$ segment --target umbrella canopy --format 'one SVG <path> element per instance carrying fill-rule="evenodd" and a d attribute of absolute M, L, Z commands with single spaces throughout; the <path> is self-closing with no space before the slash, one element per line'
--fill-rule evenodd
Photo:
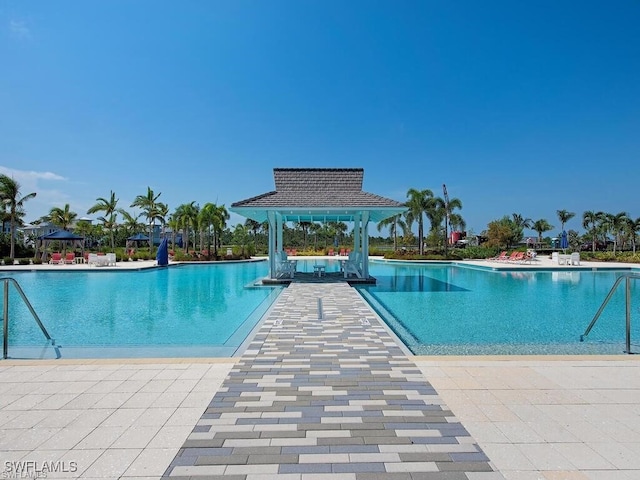
<path fill-rule="evenodd" d="M 156 258 L 158 266 L 164 266 L 168 265 L 168 243 L 166 238 L 161 241 L 161 242 L 158 248 Z"/>
<path fill-rule="evenodd" d="M 563 231 L 561 235 L 560 244 L 560 248 L 564 250 L 566 250 L 567 249 L 569 245 L 568 243 L 567 232 L 565 231 Z"/>
<path fill-rule="evenodd" d="M 52 241 L 56 240 L 65 241 L 82 240 L 85 238 L 82 236 L 66 230 L 61 230 L 45 235 L 41 236 L 39 239 Z"/>

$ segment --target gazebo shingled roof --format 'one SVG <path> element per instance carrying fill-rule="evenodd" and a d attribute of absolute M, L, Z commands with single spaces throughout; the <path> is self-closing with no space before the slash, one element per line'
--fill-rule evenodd
<path fill-rule="evenodd" d="M 367 192 L 362 191 L 364 168 L 274 168 L 275 190 L 231 204 L 230 210 L 259 222 L 267 221 L 267 211 L 278 211 L 283 217 L 283 221 L 352 221 L 356 213 L 368 212 L 372 221 L 376 222 L 405 211 L 406 207 L 400 202 Z"/>

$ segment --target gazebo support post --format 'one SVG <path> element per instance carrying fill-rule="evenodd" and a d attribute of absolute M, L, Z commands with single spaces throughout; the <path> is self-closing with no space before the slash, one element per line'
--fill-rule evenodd
<path fill-rule="evenodd" d="M 276 278 L 275 266 L 276 242 L 276 215 L 274 211 L 268 211 L 268 218 L 269 228 L 268 235 L 269 265 L 269 275 L 272 280 Z"/>

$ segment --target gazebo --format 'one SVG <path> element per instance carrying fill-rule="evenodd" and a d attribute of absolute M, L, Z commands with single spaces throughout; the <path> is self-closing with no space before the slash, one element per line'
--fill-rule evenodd
<path fill-rule="evenodd" d="M 401 213 L 407 210 L 403 203 L 367 192 L 362 191 L 364 168 L 274 168 L 275 191 L 269 192 L 231 204 L 230 211 L 262 223 L 267 221 L 269 226 L 269 254 L 270 278 L 276 279 L 276 253 L 283 251 L 283 225 L 287 222 L 354 222 L 354 252 L 361 252 L 362 264 L 360 268 L 365 279 L 369 278 L 368 263 L 369 244 L 368 227 L 370 222 L 376 223 Z"/>
<path fill-rule="evenodd" d="M 64 244 L 66 250 L 66 244 L 71 243 L 74 248 L 76 247 L 81 248 L 84 254 L 84 237 L 82 236 L 66 230 L 60 230 L 49 234 L 38 237 L 36 247 L 36 251 L 38 251 L 41 243 L 43 251 L 42 254 L 42 260 L 46 262 L 48 244 L 52 242 L 60 242 Z"/>

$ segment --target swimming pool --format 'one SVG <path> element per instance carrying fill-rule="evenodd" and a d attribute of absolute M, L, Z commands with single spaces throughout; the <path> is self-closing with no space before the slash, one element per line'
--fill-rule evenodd
<path fill-rule="evenodd" d="M 586 340 L 582 344 L 579 339 L 609 291 L 620 272 L 581 270 L 537 271 L 532 270 L 496 271 L 445 264 L 372 263 L 369 270 L 377 279 L 377 285 L 357 286 L 358 290 L 414 353 L 423 355 L 440 354 L 586 354 L 623 353 L 625 338 L 624 288 L 619 288 Z M 638 308 L 640 304 L 640 286 L 632 285 L 632 343 L 636 340 L 635 352 L 640 352 L 640 316 Z"/>
<path fill-rule="evenodd" d="M 242 263 L 207 265 L 185 265 L 137 271 L 34 272 L 14 273 L 3 272 L 1 276 L 11 276 L 19 282 L 40 318 L 57 344 L 57 352 L 45 347 L 43 334 L 14 289 L 10 288 L 11 323 L 9 330 L 9 355 L 14 358 L 23 355 L 32 358 L 40 347 L 46 357 L 55 354 L 64 357 L 151 357 L 232 356 L 280 292 L 281 287 L 257 287 L 252 283 L 268 273 L 267 261 Z"/>
<path fill-rule="evenodd" d="M 268 275 L 268 263 L 264 262 L 174 266 L 170 268 L 139 271 L 42 272 L 2 273 L 18 280 L 57 344 L 57 351 L 45 346 L 44 338 L 26 308 L 11 289 L 10 355 L 14 358 L 21 356 L 104 357 L 166 357 L 233 356 L 281 291 L 282 287 L 256 287 L 256 280 Z M 451 264 L 384 263 L 370 262 L 370 273 L 377 278 L 377 285 L 357 286 L 359 291 L 414 354 L 582 354 L 621 353 L 624 348 L 624 295 L 622 289 L 617 292 L 586 341 L 581 343 L 579 339 L 620 272 L 570 269 L 554 271 L 494 271 Z M 313 272 L 313 264 L 325 264 L 327 273 L 340 271 L 339 259 L 318 259 L 298 261 L 298 272 Z M 640 286 L 633 285 L 633 304 L 632 339 L 640 343 Z M 640 345 L 631 349 L 640 353 Z"/>

